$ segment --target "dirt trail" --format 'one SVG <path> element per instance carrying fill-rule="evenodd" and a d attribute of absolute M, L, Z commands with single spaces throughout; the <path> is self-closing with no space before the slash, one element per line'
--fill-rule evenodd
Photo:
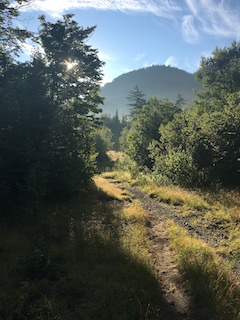
<path fill-rule="evenodd" d="M 174 256 L 169 245 L 169 240 L 166 232 L 167 226 L 167 220 L 169 219 L 170 209 L 166 206 L 149 197 L 148 195 L 144 193 L 137 187 L 133 187 L 126 183 L 122 183 L 117 185 L 126 190 L 130 191 L 133 196 L 133 199 L 137 199 L 141 201 L 143 209 L 146 211 L 149 219 L 148 230 L 149 238 L 152 245 L 152 255 L 157 273 L 158 280 L 163 292 L 164 297 L 169 306 L 169 308 L 175 316 L 172 320 L 201 320 L 198 309 L 183 277 L 183 276 L 177 268 L 174 260 Z"/>

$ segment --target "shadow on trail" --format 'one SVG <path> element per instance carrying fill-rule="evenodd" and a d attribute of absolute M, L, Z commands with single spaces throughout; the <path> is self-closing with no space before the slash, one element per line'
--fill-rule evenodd
<path fill-rule="evenodd" d="M 175 320 L 184 318 L 170 312 L 164 299 L 158 282 L 152 270 L 140 262 L 136 260 L 122 249 L 120 242 L 121 222 L 116 214 L 117 206 L 110 205 L 107 198 L 94 191 L 91 197 L 87 196 L 66 202 L 50 205 L 37 215 L 13 227 L 1 226 L 2 230 L 7 228 L 7 236 L 1 238 L 1 252 L 2 262 L 0 278 L 0 318 L 6 319 L 37 319 L 44 320 L 48 319 L 95 320 L 143 320 L 168 319 Z"/>

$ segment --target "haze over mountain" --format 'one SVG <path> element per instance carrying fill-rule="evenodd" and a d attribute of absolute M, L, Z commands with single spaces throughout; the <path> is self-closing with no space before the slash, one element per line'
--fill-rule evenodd
<path fill-rule="evenodd" d="M 120 116 L 125 115 L 129 115 L 130 111 L 130 107 L 128 103 L 127 97 L 130 91 L 137 85 L 139 90 L 141 90 L 145 95 L 146 100 L 157 95 L 160 98 L 168 97 L 170 101 L 175 102 L 179 93 L 187 103 L 192 103 L 194 96 L 194 90 L 198 91 L 202 88 L 201 84 L 196 81 L 194 74 L 192 74 L 174 67 L 166 66 L 154 66 L 140 69 L 123 74 L 115 79 L 110 83 L 106 83 L 101 89 L 101 96 L 105 97 L 103 112 L 109 114 L 114 115 L 117 109 Z"/>

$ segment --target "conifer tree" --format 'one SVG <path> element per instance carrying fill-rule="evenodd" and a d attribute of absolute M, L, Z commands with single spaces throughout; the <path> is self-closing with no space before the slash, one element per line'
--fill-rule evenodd
<path fill-rule="evenodd" d="M 133 118 L 135 114 L 137 114 L 142 107 L 146 104 L 146 100 L 144 99 L 145 95 L 141 90 L 140 91 L 137 85 L 133 88 L 134 89 L 130 91 L 128 96 L 127 99 L 129 101 L 128 105 L 131 107 L 130 112 L 131 110 L 130 117 Z"/>

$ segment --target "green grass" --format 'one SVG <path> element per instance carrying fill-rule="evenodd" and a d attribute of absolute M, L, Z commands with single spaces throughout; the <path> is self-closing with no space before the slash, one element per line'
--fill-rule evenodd
<path fill-rule="evenodd" d="M 93 190 L 84 197 L 79 197 L 74 200 L 63 201 L 46 205 L 34 216 L 20 219 L 16 222 L 0 222 L 0 252 L 1 256 L 0 271 L 0 317 L 6 320 L 36 319 L 43 320 L 50 319 L 65 320 L 69 319 L 84 320 L 128 320 L 172 319 L 167 312 L 157 280 L 149 253 L 149 245 L 145 229 L 146 217 L 138 202 L 126 202 L 124 207 L 120 206 L 114 206 L 108 203 L 108 195 L 105 199 L 100 191 Z"/>

